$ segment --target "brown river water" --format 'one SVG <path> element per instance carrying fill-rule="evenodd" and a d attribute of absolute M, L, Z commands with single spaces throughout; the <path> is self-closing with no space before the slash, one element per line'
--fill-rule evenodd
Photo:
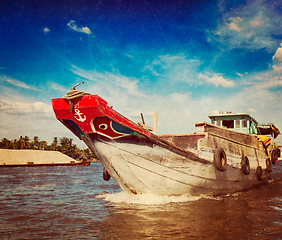
<path fill-rule="evenodd" d="M 0 239 L 282 239 L 282 160 L 273 166 L 272 178 L 269 183 L 246 191 L 230 195 L 214 197 L 203 196 L 199 197 L 176 196 L 172 197 L 159 196 L 151 194 L 133 195 L 122 192 L 118 185 L 112 179 L 106 183 L 102 177 L 103 169 L 101 163 L 93 163 L 89 166 L 13 168 L 0 168 Z"/>

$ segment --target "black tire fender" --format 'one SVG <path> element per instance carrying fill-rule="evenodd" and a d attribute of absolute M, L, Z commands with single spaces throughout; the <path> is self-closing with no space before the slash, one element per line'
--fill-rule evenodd
<path fill-rule="evenodd" d="M 109 181 L 111 177 L 107 170 L 106 169 L 105 167 L 103 170 L 103 178 L 105 181 Z"/>
<path fill-rule="evenodd" d="M 276 162 L 276 152 L 274 149 L 271 153 L 271 160 L 272 164 L 275 164 Z"/>
<path fill-rule="evenodd" d="M 250 165 L 249 160 L 247 156 L 245 156 L 242 158 L 241 165 L 241 169 L 244 174 L 245 175 L 249 175 L 250 171 Z"/>
<path fill-rule="evenodd" d="M 216 148 L 214 154 L 214 164 L 216 168 L 218 171 L 222 171 L 222 172 L 226 170 L 227 166 L 227 159 L 225 151 L 221 148 Z"/>
<path fill-rule="evenodd" d="M 267 158 L 266 161 L 266 169 L 268 172 L 272 172 L 272 166 L 271 162 L 269 158 Z"/>
<path fill-rule="evenodd" d="M 258 181 L 261 181 L 262 179 L 262 167 L 260 166 L 258 166 L 256 172 L 257 177 Z"/>

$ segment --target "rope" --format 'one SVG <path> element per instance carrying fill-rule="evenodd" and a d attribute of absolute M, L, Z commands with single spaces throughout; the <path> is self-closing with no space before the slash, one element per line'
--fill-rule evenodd
<path fill-rule="evenodd" d="M 86 93 L 81 91 L 75 90 L 70 90 L 70 92 L 69 90 L 65 96 L 62 97 L 67 100 L 71 100 L 79 97 L 91 95 L 90 93 Z"/>
<path fill-rule="evenodd" d="M 74 105 L 72 101 L 73 99 L 84 96 L 88 96 L 91 95 L 91 94 L 76 90 L 70 90 L 70 92 L 69 90 L 65 96 L 63 96 L 63 99 L 69 100 L 69 109 L 72 113 L 74 109 Z"/>

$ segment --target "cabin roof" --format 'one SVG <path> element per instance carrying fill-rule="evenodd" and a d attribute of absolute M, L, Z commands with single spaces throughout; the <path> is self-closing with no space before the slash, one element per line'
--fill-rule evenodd
<path fill-rule="evenodd" d="M 257 126 L 258 129 L 260 134 L 263 135 L 273 135 L 271 134 L 275 135 L 272 137 L 276 138 L 278 135 L 282 135 L 281 134 L 279 130 L 275 125 L 271 123 L 266 123 L 268 124 L 262 124 Z"/>
<path fill-rule="evenodd" d="M 229 112 L 231 113 L 227 113 L 211 114 L 207 116 L 211 119 L 215 119 L 215 120 L 220 118 L 221 119 L 228 119 L 232 118 L 237 119 L 241 117 L 243 118 L 241 119 L 245 119 L 247 118 L 253 121 L 257 124 L 259 123 L 252 117 L 247 113 L 233 113 Z"/>

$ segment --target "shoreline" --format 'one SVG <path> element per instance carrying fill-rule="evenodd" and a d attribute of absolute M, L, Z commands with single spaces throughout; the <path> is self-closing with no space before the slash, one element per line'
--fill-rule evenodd
<path fill-rule="evenodd" d="M 86 165 L 90 165 L 90 161 L 78 161 L 60 152 L 56 151 L 34 150 L 26 149 L 22 150 L 14 149 L 0 149 L 0 167 L 25 167 L 48 166 L 71 166 Z"/>

